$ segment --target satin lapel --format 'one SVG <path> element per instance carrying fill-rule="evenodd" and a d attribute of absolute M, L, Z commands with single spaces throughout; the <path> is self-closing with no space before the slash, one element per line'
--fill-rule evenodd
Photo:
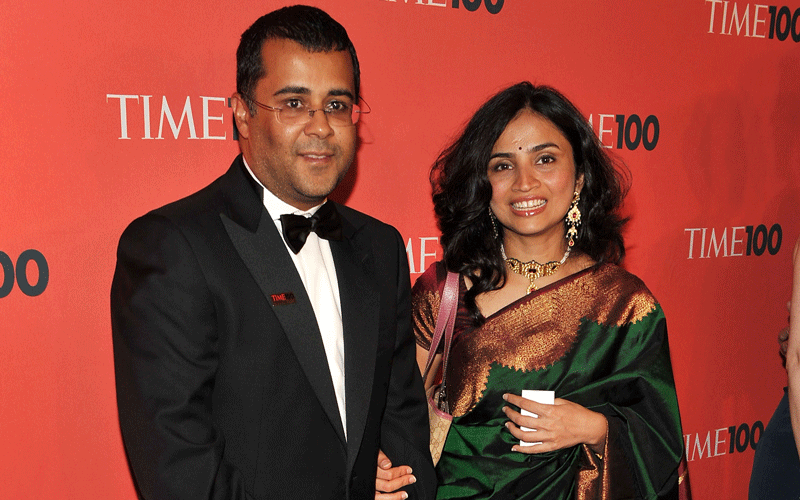
<path fill-rule="evenodd" d="M 306 291 L 280 235 L 263 205 L 261 219 L 255 232 L 251 232 L 223 214 L 219 215 L 234 246 L 264 294 L 268 303 L 277 317 L 316 395 L 344 444 L 344 432 L 321 336 L 311 304 Z M 280 302 L 276 305 L 272 295 L 278 296 L 286 292 L 294 293 L 295 303 Z"/>
<path fill-rule="evenodd" d="M 347 417 L 347 428 L 348 470 L 352 467 L 361 444 L 366 424 L 372 391 L 377 352 L 379 315 L 378 290 L 370 276 L 374 265 L 370 243 L 365 235 L 360 235 L 345 219 L 343 228 L 345 237 L 342 241 L 331 241 L 331 249 L 335 264 L 340 293 L 343 321 L 343 333 L 345 349 L 345 386 Z"/>

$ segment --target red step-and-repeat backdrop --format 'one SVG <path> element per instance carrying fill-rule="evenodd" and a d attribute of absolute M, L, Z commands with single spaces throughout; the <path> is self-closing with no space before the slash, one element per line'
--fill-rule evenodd
<path fill-rule="evenodd" d="M 780 4 L 714 0 L 603 1 L 513 0 L 317 0 L 313 2 L 346 26 L 357 48 L 363 71 L 363 96 L 373 109 L 360 126 L 361 146 L 355 166 L 334 197 L 396 226 L 406 239 L 413 280 L 440 255 L 427 178 L 432 161 L 486 97 L 520 79 L 552 85 L 570 97 L 588 117 L 604 145 L 628 165 L 634 182 L 625 206 L 632 219 L 627 232 L 627 268 L 645 280 L 666 311 L 694 499 L 745 499 L 754 450 L 786 383 L 775 337 L 787 320 L 791 250 L 800 230 L 797 212 L 800 181 L 800 0 L 781 0 Z M 0 2 L 0 183 L 0 497 L 4 499 L 135 499 L 116 418 L 108 297 L 117 240 L 126 224 L 143 212 L 198 190 L 226 170 L 238 150 L 227 98 L 235 91 L 235 52 L 239 36 L 257 17 L 284 4 L 276 1 Z"/>

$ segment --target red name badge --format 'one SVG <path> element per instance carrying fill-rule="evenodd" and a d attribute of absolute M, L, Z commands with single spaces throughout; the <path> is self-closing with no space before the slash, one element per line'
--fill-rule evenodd
<path fill-rule="evenodd" d="M 274 306 L 281 305 L 286 305 L 295 303 L 295 297 L 293 292 L 284 292 L 277 294 L 272 294 L 271 299 Z"/>

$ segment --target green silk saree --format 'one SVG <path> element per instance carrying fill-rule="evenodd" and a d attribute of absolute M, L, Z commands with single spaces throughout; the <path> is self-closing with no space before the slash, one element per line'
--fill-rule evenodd
<path fill-rule="evenodd" d="M 518 498 L 536 500 L 573 499 L 647 499 L 678 498 L 678 467 L 682 454 L 682 433 L 670 360 L 665 317 L 654 297 L 639 279 L 615 265 L 596 265 L 531 293 L 488 317 L 481 327 L 472 327 L 460 302 L 446 381 L 451 411 L 454 417 L 437 470 L 439 499 L 493 499 Z M 609 424 L 604 453 L 596 456 L 585 444 L 542 454 L 526 454 L 510 451 L 517 441 L 505 427 L 502 395 L 507 392 L 520 394 L 523 389 L 554 390 L 556 398 L 563 398 L 605 415 Z M 414 324 L 418 345 L 429 348 L 446 272 L 439 262 L 418 279 L 413 292 Z M 462 301 L 466 286 L 462 278 L 460 290 Z"/>

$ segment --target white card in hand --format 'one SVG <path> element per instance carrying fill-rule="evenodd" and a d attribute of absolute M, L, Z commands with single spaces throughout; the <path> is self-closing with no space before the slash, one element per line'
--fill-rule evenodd
<path fill-rule="evenodd" d="M 543 404 L 554 404 L 554 398 L 555 396 L 554 391 L 540 390 L 522 390 L 521 397 Z M 532 416 L 538 419 L 538 415 L 524 409 L 521 409 L 521 415 Z M 542 442 L 532 442 L 534 443 L 525 442 L 521 440 L 520 443 L 521 446 L 526 446 L 538 444 Z M 536 430 L 524 427 L 521 427 L 522 430 L 527 431 Z"/>

